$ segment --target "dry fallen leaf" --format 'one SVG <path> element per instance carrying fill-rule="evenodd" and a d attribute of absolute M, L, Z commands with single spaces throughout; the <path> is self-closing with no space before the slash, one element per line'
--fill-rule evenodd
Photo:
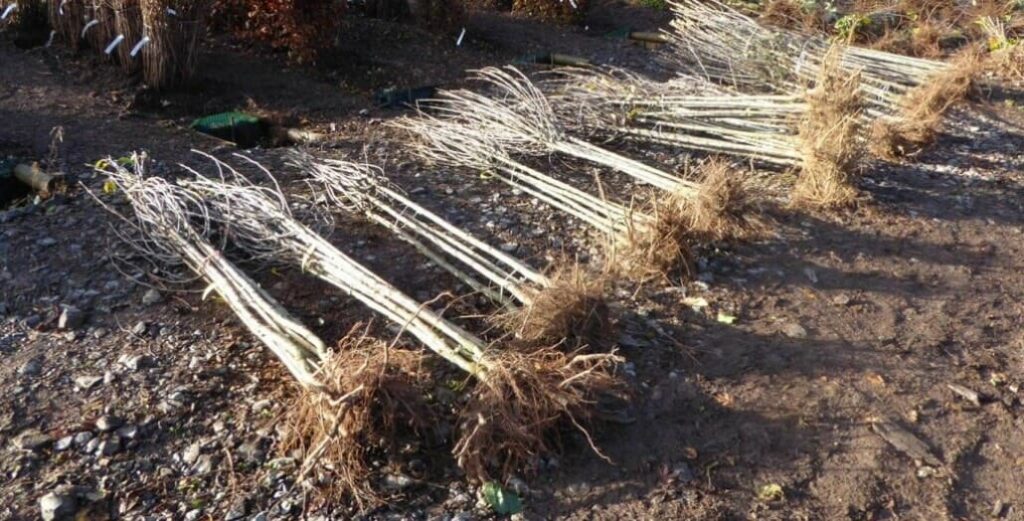
<path fill-rule="evenodd" d="M 784 499 L 784 491 L 781 485 L 774 483 L 766 484 L 760 487 L 757 493 L 758 499 L 765 502 L 780 501 Z"/>
<path fill-rule="evenodd" d="M 724 407 L 731 407 L 735 401 L 732 395 L 728 393 L 724 392 L 722 393 L 718 393 L 714 395 L 715 401 L 720 405 Z"/>

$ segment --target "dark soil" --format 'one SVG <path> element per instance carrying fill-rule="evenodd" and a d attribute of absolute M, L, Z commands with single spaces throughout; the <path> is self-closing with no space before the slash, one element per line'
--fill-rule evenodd
<path fill-rule="evenodd" d="M 725 244 L 701 252 L 699 280 L 618 288 L 613 304 L 627 330 L 621 343 L 636 388 L 633 404 L 622 420 L 595 426 L 595 442 L 614 464 L 598 459 L 576 435 L 566 432 L 563 454 L 527 476 L 526 517 L 584 519 L 1024 519 L 1024 435 L 1019 387 L 1024 379 L 1024 197 L 1022 113 L 1017 108 L 980 101 L 953 112 L 938 144 L 906 165 L 865 164 L 864 203 L 854 210 L 818 214 L 788 207 L 778 194 L 768 206 L 770 234 L 744 244 Z M 609 3 L 597 7 L 584 28 L 553 27 L 496 13 L 473 13 L 463 45 L 411 25 L 362 18 L 348 21 L 342 48 L 315 69 L 290 68 L 279 58 L 221 40 L 210 41 L 203 57 L 204 76 L 191 91 L 151 93 L 122 78 L 113 66 L 55 48 L 23 50 L 0 38 L 0 155 L 48 159 L 54 127 L 64 129 L 58 156 L 46 166 L 69 177 L 65 193 L 0 212 L 0 423 L 0 519 L 38 519 L 40 497 L 64 483 L 94 492 L 78 502 L 88 519 L 185 519 L 221 519 L 241 505 L 245 516 L 346 518 L 347 505 L 273 499 L 271 443 L 291 386 L 276 360 L 249 337 L 222 305 L 200 299 L 197 291 L 161 291 L 161 301 L 143 305 L 143 295 L 158 279 L 111 262 L 126 249 L 115 238 L 116 223 L 85 191 L 101 188 L 88 166 L 100 159 L 145 149 L 164 173 L 196 148 L 228 155 L 232 146 L 187 130 L 191 119 L 213 112 L 246 108 L 325 133 L 324 155 L 362 154 L 386 164 L 393 179 L 424 204 L 539 268 L 561 254 L 587 256 L 591 245 L 578 224 L 476 174 L 427 168 L 411 160 L 402 135 L 383 123 L 408 112 L 374 107 L 373 94 L 381 88 L 461 84 L 466 69 L 511 62 L 524 55 L 556 51 L 664 77 L 650 50 L 602 34 L 624 26 L 650 30 L 665 24 L 667 13 Z M 474 509 L 470 489 L 447 456 L 450 444 L 443 423 L 402 454 L 383 455 L 379 473 L 400 472 L 419 479 L 373 518 L 439 518 Z M 365 224 L 341 223 L 333 242 L 421 301 L 461 287 L 386 234 Z M 352 300 L 297 273 L 263 271 L 263 284 L 330 344 L 370 315 Z M 22 451 L 14 442 L 33 429 L 56 439 L 89 430 L 101 415 L 118 415 L 140 431 L 114 454 L 97 458 L 78 449 Z M 884 417 L 925 442 L 941 465 L 922 465 L 888 443 L 871 428 Z M 546 157 L 539 162 L 568 179 L 588 179 L 586 166 Z M 57 317 L 65 304 L 84 310 L 84 324 L 70 331 L 57 330 Z M 628 152 L 675 169 L 686 159 L 661 150 Z M 270 165 L 279 164 L 282 149 L 253 149 L 251 154 Z M 955 394 L 950 383 L 981 393 L 980 407 Z M 609 193 L 628 193 L 630 183 L 609 176 Z M 702 296 L 710 306 L 694 311 L 685 298 Z M 87 389 L 76 382 L 81 376 L 105 377 Z M 454 313 L 469 314 L 476 308 L 467 300 Z M 199 460 L 184 457 L 198 443 Z M 782 495 L 761 498 L 777 484 Z"/>

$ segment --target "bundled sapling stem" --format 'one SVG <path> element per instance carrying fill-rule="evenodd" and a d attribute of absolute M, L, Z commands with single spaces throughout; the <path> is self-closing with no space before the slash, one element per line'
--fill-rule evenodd
<path fill-rule="evenodd" d="M 522 73 L 513 67 L 497 68 L 490 67 L 475 72 L 473 78 L 493 90 L 490 96 L 466 90 L 440 91 L 437 99 L 421 101 L 421 106 L 442 119 L 457 121 L 479 134 L 484 134 L 500 146 L 537 155 L 559 153 L 589 161 L 628 175 L 644 183 L 667 191 L 690 190 L 696 188 L 686 180 L 568 135 L 544 94 Z"/>
<path fill-rule="evenodd" d="M 607 333 L 608 316 L 603 297 L 604 284 L 600 274 L 589 274 L 579 269 L 556 268 L 551 277 L 545 276 L 517 259 L 489 245 L 411 200 L 387 180 L 380 168 L 369 164 L 315 157 L 305 152 L 294 152 L 290 162 L 314 179 L 316 193 L 323 193 L 335 207 L 351 214 L 360 214 L 391 231 L 457 278 L 504 308 L 500 322 L 520 338 L 532 341 L 547 339 L 556 342 L 571 339 L 593 345 L 603 341 L 602 334 Z"/>
<path fill-rule="evenodd" d="M 672 53 L 666 57 L 683 71 L 750 92 L 764 91 L 789 92 L 813 81 L 818 76 L 831 43 L 822 38 L 767 28 L 716 0 L 676 0 L 671 2 L 675 16 L 668 33 Z M 841 56 L 841 68 L 851 73 L 859 71 L 862 76 L 861 91 L 867 105 L 866 114 L 872 118 L 892 113 L 898 109 L 900 97 L 910 89 L 938 78 L 949 66 L 942 62 L 909 57 L 865 48 L 850 47 Z"/>
<path fill-rule="evenodd" d="M 581 132 L 594 133 L 636 141 L 657 143 L 699 151 L 752 158 L 761 162 L 784 167 L 794 165 L 801 159 L 793 123 L 807 107 L 799 95 L 744 95 L 732 93 L 698 78 L 682 76 L 665 83 L 653 82 L 621 69 L 566 69 L 555 71 L 553 77 L 544 83 L 550 99 L 567 125 Z"/>
<path fill-rule="evenodd" d="M 126 216 L 115 212 L 135 235 L 120 234 L 150 261 L 170 265 L 184 265 L 209 284 L 207 291 L 216 291 L 246 327 L 280 359 L 300 384 L 310 388 L 320 388 L 321 384 L 315 374 L 318 364 L 325 358 L 326 352 L 324 344 L 261 289 L 208 241 L 209 222 L 203 202 L 192 193 L 161 178 L 145 175 L 146 163 L 144 156 L 134 155 L 132 170 L 111 159 L 104 161 L 98 169 L 131 203 L 132 214 Z"/>
<path fill-rule="evenodd" d="M 299 265 L 306 271 L 345 291 L 371 309 L 401 326 L 435 353 L 475 378 L 478 383 L 464 411 L 456 452 L 459 464 L 475 477 L 485 477 L 495 466 L 506 472 L 519 468 L 532 457 L 550 449 L 545 440 L 552 428 L 567 419 L 578 426 L 592 414 L 594 394 L 615 388 L 619 382 L 612 372 L 619 359 L 613 354 L 583 355 L 544 348 L 501 350 L 486 345 L 478 338 L 432 312 L 338 250 L 317 234 L 294 219 L 283 195 L 275 188 L 255 186 L 222 161 L 211 158 L 218 171 L 218 179 L 205 177 L 192 170 L 196 178 L 186 184 L 190 190 L 208 197 L 214 219 L 228 227 L 230 238 L 238 245 L 262 257 L 273 258 Z M 269 173 L 253 161 L 247 160 L 269 177 Z"/>

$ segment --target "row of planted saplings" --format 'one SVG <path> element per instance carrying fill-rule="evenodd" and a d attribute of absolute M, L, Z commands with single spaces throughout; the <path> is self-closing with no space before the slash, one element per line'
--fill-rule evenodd
<path fill-rule="evenodd" d="M 158 89 L 188 83 L 197 71 L 198 49 L 205 32 L 204 24 L 209 5 L 205 0 L 48 0 L 46 4 L 47 16 L 52 32 L 50 41 L 58 41 L 76 51 L 88 48 L 115 62 L 129 75 L 140 74 L 147 85 Z"/>

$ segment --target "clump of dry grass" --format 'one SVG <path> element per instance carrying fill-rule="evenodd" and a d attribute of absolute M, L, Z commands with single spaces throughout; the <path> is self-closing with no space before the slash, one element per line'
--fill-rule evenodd
<path fill-rule="evenodd" d="M 842 49 L 834 45 L 825 56 L 816 85 L 806 93 L 807 110 L 799 126 L 799 133 L 803 157 L 801 170 L 792 194 L 793 204 L 821 207 L 836 207 L 848 205 L 855 200 L 857 192 L 853 185 L 853 179 L 863 152 L 860 130 L 860 119 L 863 108 L 861 95 L 859 91 L 859 74 L 849 74 L 841 68 Z"/>
<path fill-rule="evenodd" d="M 992 17 L 984 17 L 979 20 L 977 25 L 986 41 L 989 52 L 982 63 L 984 72 L 1000 79 L 1012 82 L 1020 82 L 1024 77 L 1024 49 L 1019 38 L 1010 37 L 1011 33 L 1019 34 L 1019 26 L 1016 30 L 1002 18 Z M 1018 20 L 1016 26 L 1023 22 Z"/>
<path fill-rule="evenodd" d="M 940 58 L 944 53 L 941 43 L 943 38 L 949 33 L 949 28 L 941 25 L 938 22 L 930 20 L 925 20 L 919 24 L 910 31 L 910 49 L 914 56 L 926 58 Z"/>
<path fill-rule="evenodd" d="M 285 454 L 299 453 L 304 462 L 300 471 L 300 479 L 311 473 L 317 473 L 319 482 L 326 484 L 325 491 L 333 498 L 351 498 L 362 508 L 377 505 L 381 500 L 373 488 L 367 457 L 375 450 L 382 449 L 381 443 L 396 440 L 395 433 L 403 427 L 414 428 L 425 422 L 424 408 L 416 405 L 421 402 L 422 392 L 419 383 L 426 380 L 422 352 L 392 347 L 380 340 L 370 337 L 357 325 L 339 344 L 338 348 L 321 367 L 318 376 L 325 385 L 324 390 L 307 390 L 297 397 L 295 405 L 289 409 L 285 419 L 287 427 L 278 447 Z"/>
<path fill-rule="evenodd" d="M 908 92 L 901 100 L 900 114 L 893 118 L 879 118 L 871 125 L 869 150 L 877 157 L 889 160 L 897 160 L 917 153 L 935 139 L 946 111 L 954 105 L 967 97 L 974 87 L 974 83 L 981 69 L 981 63 L 977 54 L 972 52 L 967 52 L 962 54 L 952 62 L 952 66 L 926 83 Z"/>
<path fill-rule="evenodd" d="M 596 453 L 603 457 L 591 440 L 586 427 L 596 412 L 595 404 L 600 396 L 607 394 L 623 394 L 624 384 L 615 374 L 615 368 L 623 360 L 614 354 L 597 354 L 567 353 L 552 347 L 530 351 L 518 350 L 493 351 L 486 377 L 478 382 L 469 401 L 460 413 L 459 436 L 453 451 L 459 465 L 470 477 L 483 480 L 497 471 L 506 476 L 532 466 L 540 456 L 555 451 L 557 440 L 553 435 L 562 426 L 572 426 L 582 432 Z"/>
<path fill-rule="evenodd" d="M 608 346 L 612 327 L 605 295 L 608 275 L 584 269 L 575 263 L 569 267 L 557 268 L 548 277 L 550 283 L 534 290 L 527 304 L 497 316 L 496 320 L 504 328 L 514 334 L 516 338 L 531 344 L 546 342 L 566 344 L 571 348 L 588 346 L 592 349 L 600 349 Z"/>
<path fill-rule="evenodd" d="M 1003 49 L 991 52 L 984 65 L 986 71 L 998 78 L 1012 82 L 1019 82 L 1024 81 L 1024 46 L 1018 43 Z"/>

